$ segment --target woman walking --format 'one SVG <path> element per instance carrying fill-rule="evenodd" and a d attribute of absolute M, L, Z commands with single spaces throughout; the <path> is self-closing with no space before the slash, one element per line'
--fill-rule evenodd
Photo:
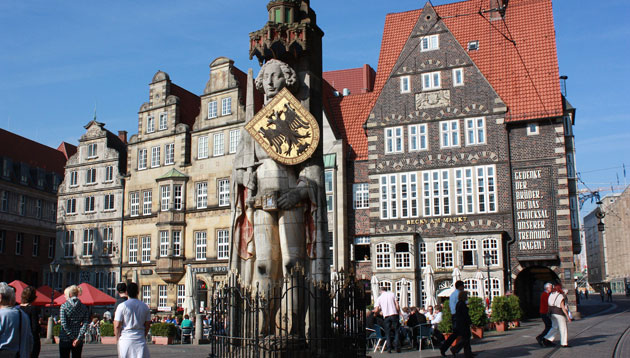
<path fill-rule="evenodd" d="M 40 315 L 40 311 L 39 307 L 33 306 L 31 302 L 34 302 L 36 298 L 36 291 L 34 287 L 28 286 L 22 291 L 20 308 L 28 315 L 32 335 L 33 339 L 33 343 L 30 358 L 38 358 L 41 348 L 40 335 L 41 331 L 41 327 L 39 323 Z"/>
<path fill-rule="evenodd" d="M 60 316 L 61 324 L 59 338 L 60 338 L 59 349 L 61 358 L 69 358 L 71 352 L 73 358 L 81 358 L 82 350 L 85 334 L 89 325 L 89 316 L 87 307 L 80 301 L 78 297 L 81 293 L 81 288 L 75 285 L 66 288 L 64 292 L 67 301 L 62 304 L 60 311 Z"/>
<path fill-rule="evenodd" d="M 121 358 L 149 358 L 150 356 L 146 341 L 146 336 L 149 332 L 151 321 L 151 316 L 149 308 L 145 303 L 137 299 L 139 289 L 136 283 L 131 282 L 127 284 L 127 291 L 128 299 L 118 305 L 114 318 L 114 331 L 118 345 L 118 356 Z"/>
<path fill-rule="evenodd" d="M 567 322 L 571 321 L 566 303 L 566 299 L 561 284 L 555 284 L 553 292 L 549 294 L 548 302 L 549 312 L 552 322 L 552 327 L 544 338 L 546 343 L 549 345 L 553 345 L 552 343 L 555 338 L 556 334 L 560 333 L 560 343 L 562 347 L 569 347 L 568 342 L 568 333 Z"/>
<path fill-rule="evenodd" d="M 33 343 L 33 339 L 30 328 L 29 317 L 21 310 L 15 307 L 15 290 L 4 282 L 0 282 L 0 355 L 4 357 L 28 357 L 30 356 Z"/>

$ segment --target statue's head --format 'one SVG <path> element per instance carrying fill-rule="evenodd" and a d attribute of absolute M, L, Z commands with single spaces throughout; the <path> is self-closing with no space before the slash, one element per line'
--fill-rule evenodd
<path fill-rule="evenodd" d="M 259 91 L 264 91 L 267 99 L 271 99 L 285 87 L 286 87 L 292 92 L 296 91 L 298 82 L 296 72 L 287 64 L 281 61 L 272 58 L 263 65 L 255 81 L 256 87 Z"/>

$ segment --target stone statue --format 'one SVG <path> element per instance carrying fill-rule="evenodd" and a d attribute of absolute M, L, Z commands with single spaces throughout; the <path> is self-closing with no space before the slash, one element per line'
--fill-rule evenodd
<path fill-rule="evenodd" d="M 265 150 L 247 131 L 243 130 L 235 159 L 232 182 L 233 189 L 230 268 L 238 271 L 245 284 L 259 284 L 261 289 L 265 290 L 272 284 L 288 274 L 297 265 L 305 269 L 308 274 L 312 261 L 316 258 L 315 241 L 318 236 L 317 225 L 323 206 L 318 198 L 321 196 L 322 168 L 314 161 L 309 159 L 297 165 L 285 165 L 271 158 Z M 256 89 L 264 91 L 266 105 L 285 87 L 294 93 L 299 83 L 295 72 L 288 64 L 272 58 L 263 65 L 255 82 Z M 293 317 L 290 321 L 294 321 L 304 313 L 299 313 L 299 297 L 289 296 L 289 310 Z M 273 318 L 266 319 L 267 334 L 273 334 Z M 253 101 L 253 89 L 248 88 L 247 101 L 249 107 Z M 253 114 L 253 105 L 247 109 L 247 122 L 251 121 Z M 291 330 L 295 331 L 301 324 L 293 324 Z M 251 78 L 247 86 L 251 88 Z"/>

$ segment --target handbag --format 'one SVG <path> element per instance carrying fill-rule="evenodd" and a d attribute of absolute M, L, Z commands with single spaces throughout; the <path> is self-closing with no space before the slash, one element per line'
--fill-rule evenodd
<path fill-rule="evenodd" d="M 22 317 L 22 313 L 21 309 L 18 309 L 19 320 L 18 343 L 18 351 L 4 350 L 0 350 L 0 358 L 19 358 L 20 356 L 21 344 L 21 339 Z"/>

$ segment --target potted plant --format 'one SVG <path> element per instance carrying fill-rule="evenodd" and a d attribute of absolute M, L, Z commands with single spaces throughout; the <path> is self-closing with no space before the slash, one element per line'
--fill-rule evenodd
<path fill-rule="evenodd" d="M 442 321 L 438 325 L 438 329 L 443 333 L 445 340 L 453 333 L 452 320 L 452 315 L 450 309 L 449 300 L 445 300 L 442 305 Z M 459 336 L 453 343 L 452 346 L 454 346 L 459 342 L 460 338 Z"/>
<path fill-rule="evenodd" d="M 485 307 L 484 303 L 482 299 L 478 297 L 470 297 L 468 301 L 469 314 L 472 322 L 471 330 L 473 337 L 481 339 L 483 336 L 484 327 L 487 322 L 487 317 L 485 311 Z"/>
<path fill-rule="evenodd" d="M 512 327 L 520 327 L 520 320 L 522 317 L 522 311 L 519 298 L 515 295 L 508 295 L 507 298 L 509 309 L 509 316 L 510 316 L 508 321 L 510 322 Z"/>
<path fill-rule="evenodd" d="M 159 344 L 163 345 L 172 344 L 175 336 L 177 332 L 176 326 L 171 323 L 155 323 L 151 325 L 150 331 L 152 338 L 154 344 Z"/>
<path fill-rule="evenodd" d="M 492 307 L 492 311 L 491 320 L 495 323 L 497 331 L 502 332 L 506 330 L 507 328 L 506 322 L 510 320 L 510 309 L 507 297 L 503 296 L 498 296 L 493 298 Z"/>
<path fill-rule="evenodd" d="M 100 329 L 101 343 L 104 344 L 116 344 L 116 340 L 114 334 L 114 328 L 112 323 L 104 322 L 100 324 Z"/>

